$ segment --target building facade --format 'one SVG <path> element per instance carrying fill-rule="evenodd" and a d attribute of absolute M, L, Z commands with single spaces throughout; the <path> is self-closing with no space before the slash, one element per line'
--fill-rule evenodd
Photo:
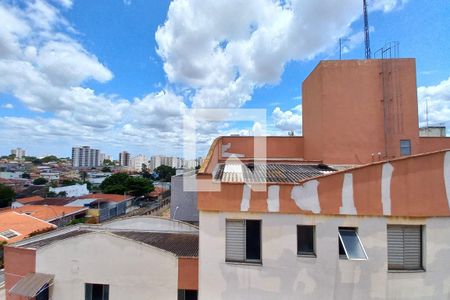
<path fill-rule="evenodd" d="M 443 137 L 419 137 L 414 59 L 397 59 L 392 60 L 337 61 L 321 62 L 303 83 L 303 137 L 219 137 L 213 144 L 196 178 L 203 180 L 199 185 L 198 202 L 200 226 L 199 263 L 199 299 L 444 299 L 450 297 L 450 273 L 445 266 L 450 252 L 449 233 L 444 229 L 450 225 L 450 149 L 450 139 Z M 265 158 L 259 155 L 255 146 L 263 138 L 266 150 Z"/>
<path fill-rule="evenodd" d="M 119 153 L 119 165 L 125 167 L 131 166 L 130 165 L 130 155 L 127 151 L 123 151 Z"/>
<path fill-rule="evenodd" d="M 78 168 L 85 168 L 98 167 L 100 164 L 100 151 L 97 149 L 93 149 L 88 146 L 84 146 L 80 147 L 73 147 L 72 150 L 72 166 Z"/>
<path fill-rule="evenodd" d="M 141 172 L 143 168 L 144 165 L 146 169 L 149 165 L 147 157 L 144 155 L 141 154 L 131 158 L 130 165 L 131 169 L 137 172 Z"/>
<path fill-rule="evenodd" d="M 13 149 L 12 148 L 11 153 L 13 156 L 14 154 L 17 159 L 21 159 L 25 157 L 26 155 L 26 151 L 24 149 L 20 148 L 15 148 L 17 149 Z"/>
<path fill-rule="evenodd" d="M 124 219 L 97 226 L 91 225 L 72 226 L 45 235 L 37 236 L 7 248 L 5 253 L 6 298 L 10 300 L 30 298 L 46 294 L 47 299 L 59 299 L 63 300 L 76 299 L 177 299 L 179 294 L 195 295 L 198 288 L 197 278 L 198 228 L 183 223 L 146 216 Z"/>

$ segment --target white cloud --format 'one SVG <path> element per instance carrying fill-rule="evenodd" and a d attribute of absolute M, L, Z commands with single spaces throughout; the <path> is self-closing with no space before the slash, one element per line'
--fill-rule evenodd
<path fill-rule="evenodd" d="M 374 0 L 369 2 L 369 10 L 371 11 L 376 10 L 380 10 L 384 12 L 389 12 L 393 10 L 402 8 L 409 0 Z"/>
<path fill-rule="evenodd" d="M 419 107 L 419 122 L 420 126 L 426 126 L 426 107 L 428 101 L 428 115 L 429 125 L 434 125 L 445 124 L 450 125 L 450 76 L 448 79 L 443 81 L 436 85 L 430 86 L 425 86 L 419 87 L 417 91 L 418 95 Z"/>
<path fill-rule="evenodd" d="M 351 24 L 362 15 L 362 5 L 360 1 L 348 0 L 337 1 L 329 0 L 324 1 L 306 0 L 278 1 L 267 0 L 241 1 L 223 0 L 211 1 L 191 0 L 174 0 L 170 5 L 166 21 L 163 26 L 159 27 L 155 35 L 158 46 L 157 52 L 164 61 L 164 69 L 170 82 L 183 84 L 195 90 L 192 99 L 194 107 L 239 107 L 250 100 L 254 89 L 265 84 L 274 84 L 279 81 L 286 63 L 295 60 L 308 60 L 334 47 L 339 38 L 351 33 Z M 383 0 L 373 4 L 370 9 L 388 11 L 406 1 Z"/>
<path fill-rule="evenodd" d="M 290 110 L 282 111 L 278 106 L 273 110 L 272 115 L 273 122 L 276 128 L 283 131 L 288 131 L 301 132 L 302 126 L 302 105 L 300 104 Z"/>
<path fill-rule="evenodd" d="M 1 106 L 1 107 L 5 109 L 13 109 L 14 108 L 13 104 L 9 103 L 6 103 Z"/>

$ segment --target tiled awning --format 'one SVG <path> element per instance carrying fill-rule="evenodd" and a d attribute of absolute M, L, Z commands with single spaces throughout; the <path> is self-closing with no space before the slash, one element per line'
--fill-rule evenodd
<path fill-rule="evenodd" d="M 45 285 L 50 283 L 54 279 L 54 275 L 39 273 L 29 273 L 23 278 L 14 285 L 9 291 L 9 293 L 20 296 L 29 297 L 35 297 L 43 289 Z"/>

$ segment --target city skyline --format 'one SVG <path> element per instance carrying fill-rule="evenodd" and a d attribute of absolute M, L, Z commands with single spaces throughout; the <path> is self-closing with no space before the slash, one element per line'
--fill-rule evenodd
<path fill-rule="evenodd" d="M 5 142 L 0 144 L 0 152 L 5 153 L 16 147 L 25 148 L 31 155 L 40 156 L 50 153 L 66 157 L 74 145 L 85 144 L 109 154 L 116 154 L 123 150 L 148 156 L 160 153 L 182 157 L 182 116 L 191 108 L 231 107 L 236 108 L 262 108 L 267 110 L 267 134 L 285 135 L 291 130 L 300 135 L 302 115 L 301 83 L 320 59 L 339 59 L 339 37 L 343 43 L 342 54 L 343 59 L 364 58 L 362 12 L 361 2 L 353 1 L 334 7 L 332 2 L 322 3 L 257 1 L 239 6 L 226 1 L 200 7 L 194 1 L 184 8 L 181 1 L 148 2 L 144 1 L 114 1 L 105 6 L 102 2 L 56 1 L 7 1 L 0 3 L 0 14 L 10 25 L 0 31 L 0 37 L 5 46 L 0 53 L 0 69 L 3 75 L 0 84 L 0 134 Z M 420 123 L 425 124 L 426 100 L 430 125 L 448 124 L 450 107 L 450 64 L 443 49 L 449 49 L 447 17 L 450 9 L 443 0 L 430 3 L 418 1 L 383 0 L 369 3 L 369 19 L 372 54 L 388 41 L 400 41 L 400 57 L 416 57 Z M 219 135 L 241 134 L 246 135 L 255 133 L 253 123 L 224 123 L 204 125 L 198 137 L 199 155 L 204 156 L 213 138 Z M 330 11 L 330 18 L 317 18 L 324 10 Z M 243 17 L 230 23 L 238 9 Z M 301 31 L 303 27 L 310 28 L 311 32 Z M 210 25 L 209 18 L 218 21 Z M 190 13 L 181 14 L 182 8 Z M 434 26 L 427 26 L 432 19 Z M 284 39 L 276 39 L 279 33 Z"/>

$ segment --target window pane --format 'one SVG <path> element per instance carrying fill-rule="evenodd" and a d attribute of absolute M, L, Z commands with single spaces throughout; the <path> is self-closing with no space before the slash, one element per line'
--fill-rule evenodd
<path fill-rule="evenodd" d="M 348 259 L 355 260 L 363 260 L 367 259 L 366 255 L 358 237 L 355 229 L 339 229 L 339 235 Z"/>
<path fill-rule="evenodd" d="M 88 283 L 86 283 L 85 286 L 85 300 L 92 300 L 92 289 L 93 285 Z"/>
<path fill-rule="evenodd" d="M 315 254 L 314 243 L 314 226 L 306 226 L 301 225 L 297 226 L 297 242 L 298 246 L 297 250 L 298 254 Z"/>
<path fill-rule="evenodd" d="M 261 224 L 260 220 L 247 220 L 246 223 L 246 260 L 261 260 L 261 228 L 260 224 Z"/>
<path fill-rule="evenodd" d="M 92 291 L 92 300 L 104 300 L 103 297 L 103 285 L 99 284 L 93 284 Z"/>
<path fill-rule="evenodd" d="M 400 140 L 400 152 L 402 156 L 411 155 L 411 145 L 410 140 Z"/>

